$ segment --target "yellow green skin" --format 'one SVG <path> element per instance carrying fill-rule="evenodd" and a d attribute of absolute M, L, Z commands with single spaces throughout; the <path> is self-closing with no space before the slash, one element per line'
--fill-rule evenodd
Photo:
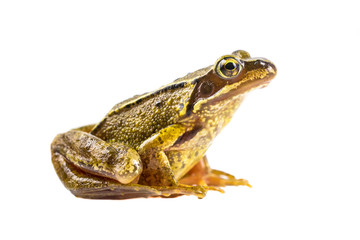
<path fill-rule="evenodd" d="M 202 181 L 189 185 L 180 183 L 200 161 L 206 162 L 205 153 L 213 140 L 231 119 L 234 112 L 239 106 L 247 93 L 253 89 L 266 86 L 276 74 L 276 68 L 270 61 L 262 58 L 251 58 L 247 52 L 239 50 L 218 59 L 214 65 L 199 70 L 189 74 L 155 91 L 131 98 L 114 106 L 101 122 L 96 125 L 88 125 L 56 136 L 51 146 L 53 164 L 60 179 L 66 187 L 76 196 L 85 198 L 114 199 L 121 199 L 143 197 L 170 197 L 182 195 L 194 195 L 200 198 L 204 197 L 208 190 L 219 190 L 217 186 L 232 185 L 248 185 L 246 180 L 235 180 L 231 175 L 215 170 L 216 179 L 220 179 L 225 175 L 231 178 L 224 184 L 217 184 L 218 181 Z"/>

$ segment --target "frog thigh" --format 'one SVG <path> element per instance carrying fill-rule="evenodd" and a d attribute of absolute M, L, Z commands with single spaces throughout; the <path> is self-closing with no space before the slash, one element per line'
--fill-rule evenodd
<path fill-rule="evenodd" d="M 56 153 L 64 156 L 64 159 L 83 171 L 97 176 L 110 178 L 122 183 L 125 184 L 132 182 L 137 181 L 142 171 L 142 163 L 140 157 L 135 150 L 119 143 L 108 143 L 97 137 L 85 132 L 77 130 L 72 130 L 62 134 L 57 135 L 52 143 L 51 148 L 52 153 Z"/>
<path fill-rule="evenodd" d="M 232 175 L 222 171 L 213 169 L 209 165 L 206 156 L 204 156 L 179 182 L 183 184 L 196 185 L 204 185 L 216 187 L 234 186 L 245 185 L 251 187 L 247 180 L 243 179 L 237 179 Z"/>
<path fill-rule="evenodd" d="M 68 190 L 69 189 L 76 197 L 94 199 L 125 199 L 136 198 L 159 197 L 175 197 L 183 195 L 194 195 L 201 199 L 205 196 L 208 189 L 200 186 L 181 186 L 183 185 L 167 187 L 158 186 L 152 187 L 136 184 L 122 184 L 114 180 L 107 178 L 96 176 L 83 171 L 67 161 L 62 154 L 52 152 L 52 158 L 53 164 L 60 179 Z"/>

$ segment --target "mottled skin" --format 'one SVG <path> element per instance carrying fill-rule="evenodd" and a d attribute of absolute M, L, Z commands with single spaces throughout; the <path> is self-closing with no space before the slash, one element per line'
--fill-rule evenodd
<path fill-rule="evenodd" d="M 205 153 L 215 137 L 231 119 L 233 114 L 241 103 L 246 93 L 253 89 L 266 86 L 276 74 L 276 68 L 270 61 L 260 58 L 251 58 L 247 52 L 239 50 L 230 55 L 224 56 L 217 60 L 215 65 L 197 71 L 175 81 L 155 91 L 131 98 L 114 106 L 99 124 L 85 126 L 56 136 L 51 146 L 52 154 L 52 161 L 59 177 L 66 187 L 76 196 L 87 198 L 105 198 L 118 199 L 142 197 L 171 197 L 181 195 L 194 195 L 203 198 L 208 190 L 215 190 L 222 191 L 219 187 L 230 185 L 246 185 L 250 186 L 246 180 L 234 178 L 232 175 L 210 168 L 205 157 Z"/>

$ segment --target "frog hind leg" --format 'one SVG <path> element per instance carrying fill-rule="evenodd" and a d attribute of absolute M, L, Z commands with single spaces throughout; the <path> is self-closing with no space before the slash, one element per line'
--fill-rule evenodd
<path fill-rule="evenodd" d="M 142 160 L 136 151 L 120 143 L 109 143 L 89 133 L 94 125 L 88 125 L 56 136 L 51 146 L 52 160 L 55 169 L 62 183 L 76 196 L 85 198 L 106 199 L 120 199 L 146 197 L 174 197 L 182 195 L 194 195 L 202 199 L 211 188 L 204 186 L 190 186 L 176 183 L 160 182 L 158 184 L 137 184 L 143 173 Z M 164 172 L 168 167 L 169 173 L 165 171 L 165 176 L 171 180 L 172 175 L 169 167 L 165 164 L 167 160 L 160 151 L 158 155 L 164 157 L 159 159 L 159 165 Z"/>
<path fill-rule="evenodd" d="M 201 199 L 206 195 L 207 189 L 200 186 L 191 186 L 191 187 L 182 185 L 166 187 L 156 186 L 151 187 L 137 184 L 124 184 L 112 179 L 93 175 L 82 170 L 67 161 L 65 157 L 59 153 L 53 151 L 52 156 L 52 161 L 57 174 L 67 189 L 77 197 L 92 199 L 125 199 L 138 198 L 161 197 L 175 197 L 185 195 L 194 195 Z"/>
<path fill-rule="evenodd" d="M 216 187 L 235 186 L 243 185 L 251 187 L 248 181 L 244 179 L 237 179 L 232 175 L 225 172 L 219 170 L 211 169 L 208 163 L 206 156 L 205 156 L 182 178 L 178 181 L 183 184 L 196 185 L 204 185 Z"/>

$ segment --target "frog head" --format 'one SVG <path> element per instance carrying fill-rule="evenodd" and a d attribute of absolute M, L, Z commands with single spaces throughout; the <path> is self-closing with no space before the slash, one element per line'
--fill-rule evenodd
<path fill-rule="evenodd" d="M 216 122 L 218 126 L 221 122 L 226 124 L 231 118 L 233 113 L 237 108 L 246 94 L 253 89 L 262 88 L 268 85 L 271 80 L 275 77 L 277 71 L 275 65 L 270 61 L 264 58 L 251 58 L 249 53 L 242 50 L 238 50 L 229 55 L 222 56 L 217 60 L 213 66 L 208 67 L 203 75 L 195 79 L 195 85 L 187 106 L 186 115 L 190 118 L 194 117 L 201 122 Z"/>

